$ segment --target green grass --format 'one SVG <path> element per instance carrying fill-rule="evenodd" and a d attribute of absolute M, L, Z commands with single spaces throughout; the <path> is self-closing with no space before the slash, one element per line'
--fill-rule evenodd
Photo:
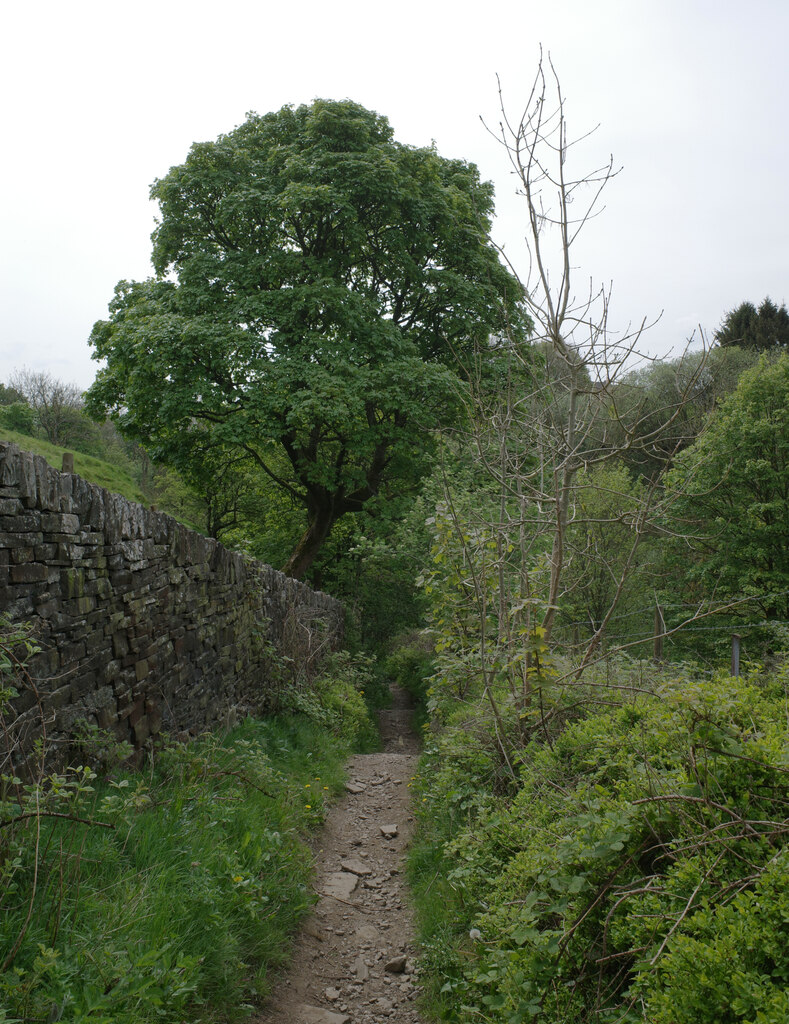
<path fill-rule="evenodd" d="M 453 1008 L 454 981 L 462 976 L 465 966 L 463 952 L 467 931 L 467 915 L 464 908 L 462 891 L 452 884 L 448 878 L 451 867 L 446 860 L 446 844 L 452 827 L 441 810 L 431 805 L 430 814 L 420 814 L 418 832 L 410 847 L 407 866 L 408 877 L 416 919 L 420 951 L 421 1008 L 429 1019 L 444 1020 Z"/>
<path fill-rule="evenodd" d="M 44 457 L 51 467 L 61 471 L 63 453 L 72 452 L 74 456 L 74 471 L 90 483 L 106 488 L 112 492 L 119 494 L 134 502 L 146 505 L 147 497 L 128 471 L 107 461 L 69 449 L 59 447 L 39 438 L 0 427 L 0 440 L 10 441 L 16 444 L 23 450 Z"/>
<path fill-rule="evenodd" d="M 36 798 L 44 811 L 69 815 L 71 819 L 42 816 L 13 821 L 20 814 L 19 787 L 6 780 L 0 808 L 0 862 L 0 952 L 13 949 L 21 932 L 24 940 L 0 979 L 0 1021 L 63 1020 L 104 1024 L 231 1021 L 243 1018 L 269 989 L 271 972 L 287 958 L 290 934 L 313 900 L 310 878 L 312 859 L 303 837 L 321 822 L 328 802 L 342 787 L 344 750 L 328 730 L 300 715 L 262 721 L 248 720 L 223 741 L 215 737 L 157 751 L 146 771 L 97 780 L 86 770 L 75 769 L 41 787 Z"/>

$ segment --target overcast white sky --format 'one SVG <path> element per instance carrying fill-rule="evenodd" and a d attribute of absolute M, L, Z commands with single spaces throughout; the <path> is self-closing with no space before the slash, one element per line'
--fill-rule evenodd
<path fill-rule="evenodd" d="M 525 101 L 542 42 L 563 79 L 571 135 L 600 124 L 589 157 L 611 152 L 624 171 L 609 190 L 606 211 L 588 230 L 578 277 L 614 282 L 613 327 L 665 312 L 649 341 L 654 352 L 677 351 L 697 324 L 714 331 L 726 311 L 747 299 L 789 301 L 789 205 L 787 135 L 789 4 L 784 0 L 521 0 L 403 0 L 388 5 L 364 0 L 303 0 L 288 7 L 282 0 L 139 0 L 123 4 L 109 0 L 32 0 L 4 6 L 0 82 L 3 116 L 0 306 L 0 381 L 23 365 L 87 387 L 96 372 L 87 341 L 93 322 L 104 317 L 117 280 L 147 277 L 155 206 L 147 199 L 150 182 L 184 159 L 191 144 L 233 129 L 251 109 L 260 113 L 320 97 L 352 99 L 388 116 L 399 141 L 422 146 L 434 139 L 441 154 L 475 161 L 497 188 L 496 237 L 517 260 L 522 218 L 507 165 L 478 118 L 496 119 L 496 73 L 514 110 Z"/>

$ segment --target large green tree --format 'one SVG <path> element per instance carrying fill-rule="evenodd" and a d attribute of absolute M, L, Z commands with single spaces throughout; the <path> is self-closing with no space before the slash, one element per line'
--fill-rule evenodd
<path fill-rule="evenodd" d="M 678 457 L 669 482 L 678 495 L 673 526 L 686 562 L 689 551 L 693 554 L 689 577 L 701 583 L 706 594 L 721 599 L 746 597 L 768 618 L 789 619 L 789 353 L 783 353 L 775 363 L 763 357 L 757 366 L 743 374 L 737 390 L 724 401 L 698 440 Z"/>
<path fill-rule="evenodd" d="M 307 527 L 283 569 L 298 577 L 308 569 L 335 522 L 389 488 L 404 489 L 417 482 L 429 457 L 431 429 L 448 416 L 458 384 L 454 360 L 508 325 L 518 331 L 522 288 L 501 264 L 488 236 L 493 207 L 492 185 L 480 181 L 475 165 L 440 157 L 434 148 L 414 148 L 395 142 L 387 119 L 354 103 L 319 100 L 310 105 L 249 117 L 243 125 L 214 142 L 194 144 L 186 160 L 151 187 L 162 213 L 153 237 L 154 279 L 118 285 L 108 320 L 96 323 L 91 336 L 96 358 L 106 361 L 88 395 L 91 411 L 110 414 L 127 434 L 177 466 L 186 467 L 207 442 L 248 453 L 306 512 Z"/>

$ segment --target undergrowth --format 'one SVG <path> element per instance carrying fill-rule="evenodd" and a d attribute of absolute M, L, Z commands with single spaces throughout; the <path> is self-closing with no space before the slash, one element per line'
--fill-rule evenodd
<path fill-rule="evenodd" d="M 428 680 L 434 670 L 434 658 L 429 643 L 416 632 L 399 636 L 394 640 L 389 651 L 381 664 L 382 671 L 386 679 L 400 686 L 410 695 L 414 709 L 413 718 L 414 727 L 420 730 L 424 729 L 429 720 L 427 705 L 429 684 Z"/>
<path fill-rule="evenodd" d="M 287 958 L 289 935 L 314 898 L 310 882 L 312 859 L 304 837 L 322 821 L 328 803 L 343 785 L 343 761 L 351 743 L 370 740 L 371 731 L 354 666 L 340 660 L 319 682 L 317 704 L 274 719 L 245 721 L 227 737 L 206 736 L 188 745 L 172 744 L 153 751 L 143 771 L 128 772 L 116 767 L 100 777 L 86 763 L 28 782 L 7 773 L 0 778 L 0 1021 L 124 1024 L 231 1021 L 243 1018 L 268 991 L 271 972 Z M 7 633 L 4 649 L 13 649 Z"/>
<path fill-rule="evenodd" d="M 787 726 L 787 671 L 700 679 L 685 671 L 649 671 L 626 663 L 574 686 L 548 686 L 543 696 L 545 729 L 534 729 L 525 743 L 514 725 L 502 750 L 502 727 L 516 710 L 499 691 L 500 720 L 492 720 L 487 700 L 431 698 L 445 725 L 436 733 L 430 732 L 418 780 L 418 833 L 408 866 L 419 916 L 428 1008 L 439 1020 L 504 1024 L 538 1021 L 554 1024 L 784 1024 L 789 1018 L 789 733 Z"/>

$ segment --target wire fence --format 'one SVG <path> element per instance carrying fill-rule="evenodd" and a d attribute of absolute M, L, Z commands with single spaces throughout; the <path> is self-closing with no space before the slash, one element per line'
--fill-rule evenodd
<path fill-rule="evenodd" d="M 789 590 L 777 592 L 771 591 L 745 597 L 731 601 L 717 608 L 710 606 L 706 607 L 696 602 L 671 602 L 660 599 L 644 607 L 612 615 L 609 619 L 609 623 L 654 612 L 656 602 L 664 612 L 675 610 L 682 610 L 692 613 L 697 617 L 703 615 L 708 617 L 715 614 L 724 615 L 734 615 L 734 609 L 751 604 L 783 597 L 789 596 Z M 785 620 L 762 620 L 747 625 L 755 627 L 762 626 L 769 622 L 785 625 L 789 623 Z M 569 627 L 589 625 L 589 619 L 566 623 Z M 712 627 L 696 627 L 705 629 Z"/>
<path fill-rule="evenodd" d="M 590 619 L 572 621 L 562 625 L 573 634 L 573 646 L 581 646 L 580 630 L 584 629 L 594 634 L 601 630 L 600 638 L 612 654 L 611 645 L 620 645 L 618 651 L 653 644 L 653 661 L 664 661 L 664 641 L 680 648 L 688 646 L 687 641 L 695 635 L 719 636 L 719 641 L 715 646 L 719 653 L 724 645 L 731 645 L 731 674 L 736 676 L 740 674 L 743 635 L 757 634 L 764 638 L 773 638 L 777 628 L 786 629 L 789 625 L 789 620 L 774 618 L 754 618 L 746 613 L 759 603 L 789 596 L 789 590 L 781 592 L 767 592 L 738 599 L 716 607 L 709 605 L 679 601 L 663 601 L 657 598 L 652 604 L 611 615 L 606 621 L 604 631 L 602 625 Z M 628 628 L 627 622 L 647 615 L 651 615 L 651 628 L 640 629 L 634 621 L 634 628 Z M 608 632 L 612 624 L 617 632 Z"/>

